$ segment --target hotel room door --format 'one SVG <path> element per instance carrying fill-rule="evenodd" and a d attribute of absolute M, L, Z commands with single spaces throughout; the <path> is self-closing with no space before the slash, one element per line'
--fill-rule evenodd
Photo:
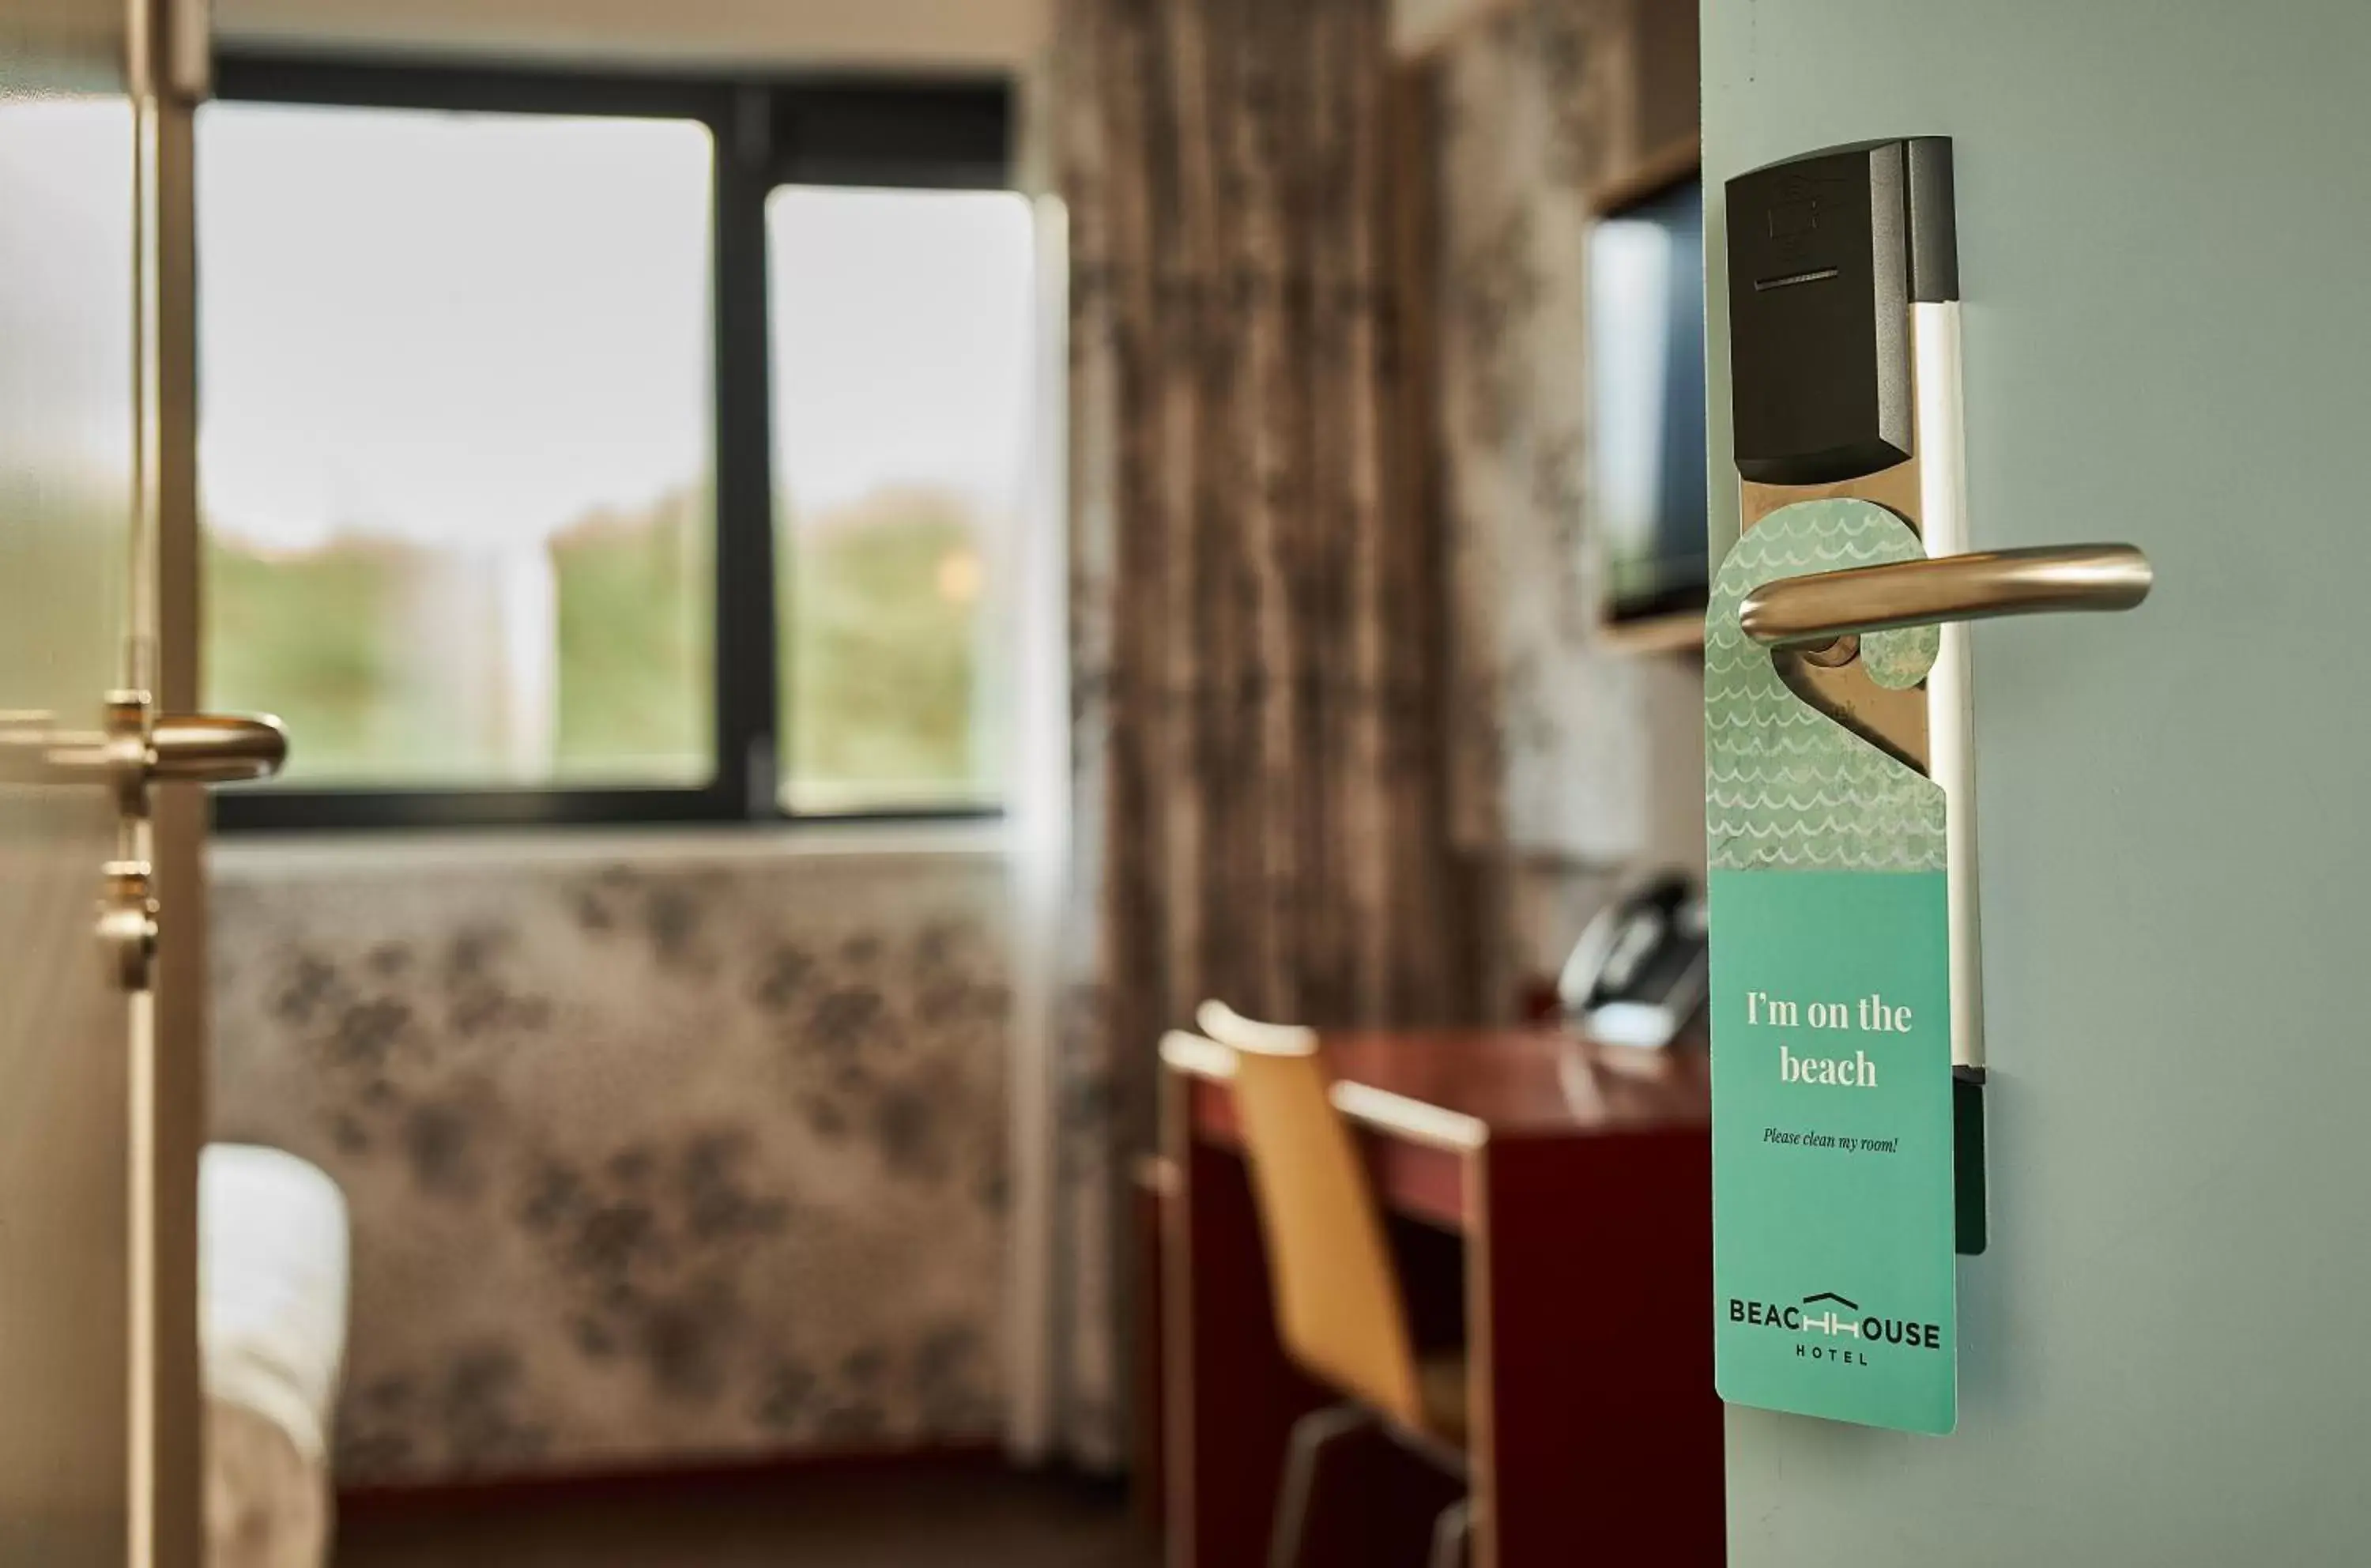
<path fill-rule="evenodd" d="M 275 726 L 189 716 L 195 696 L 188 108 L 202 76 L 203 30 L 147 0 L 0 0 L 0 1562 L 56 1568 L 197 1563 L 200 1549 L 195 1184 L 203 1115 L 200 781 L 268 770 L 283 744 Z"/>
<path fill-rule="evenodd" d="M 144 1011 L 109 974 L 92 930 L 106 865 L 126 858 L 116 803 L 103 778 L 52 765 L 62 733 L 103 732 L 107 694 L 126 684 L 133 563 L 141 492 L 136 190 L 139 124 L 127 80 L 127 28 L 120 0 L 0 0 L 0 1561 L 81 1567 L 125 1562 L 129 1551 L 133 1412 L 133 1183 L 131 1108 L 136 1058 L 147 1050 Z"/>
<path fill-rule="evenodd" d="M 2371 847 L 2361 803 L 2371 765 L 2363 634 L 2371 559 L 2363 474 L 2371 343 L 2371 6 L 2346 0 L 2253 6 L 2140 0 L 1706 0 L 1703 20 L 1705 174 L 1709 184 L 1782 157 L 1860 139 L 1935 133 L 1954 138 L 1964 338 L 1969 524 L 1975 548 L 2128 539 L 2156 564 L 2157 593 L 2134 614 L 1991 622 L 1972 630 L 1984 999 L 1989 1071 L 1991 1251 L 1960 1262 L 1960 1413 L 1955 1435 L 1922 1438 L 1732 1407 L 1727 1430 L 1730 1561 L 1741 1568 L 2363 1562 L 2371 1548 L 2371 1356 L 2361 1327 L 2371 1287 L 2368 997 Z M 1731 501 L 1723 235 L 1711 230 L 1714 492 Z"/>

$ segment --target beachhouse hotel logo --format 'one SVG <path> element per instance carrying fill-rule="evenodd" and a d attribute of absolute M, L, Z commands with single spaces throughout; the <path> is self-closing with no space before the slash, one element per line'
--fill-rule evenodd
<path fill-rule="evenodd" d="M 1941 1325 L 1865 1309 L 1860 1303 L 1834 1291 L 1819 1291 L 1790 1304 L 1731 1297 L 1727 1301 L 1729 1322 L 1794 1336 L 1797 1357 L 1845 1366 L 1868 1366 L 1872 1355 L 1898 1352 L 1941 1353 Z"/>

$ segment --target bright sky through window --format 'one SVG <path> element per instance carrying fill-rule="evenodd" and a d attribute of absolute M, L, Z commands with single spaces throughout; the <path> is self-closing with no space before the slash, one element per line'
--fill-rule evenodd
<path fill-rule="evenodd" d="M 710 467 L 709 134 L 695 123 L 240 105 L 210 106 L 202 117 L 199 199 L 202 333 L 202 459 L 211 524 L 260 545 L 303 548 L 342 531 L 485 545 L 549 535 L 598 506 L 639 503 L 702 477 Z"/>
<path fill-rule="evenodd" d="M 944 490 L 962 497 L 982 519 L 1002 524 L 1017 507 L 1030 414 L 1032 232 L 1025 201 L 1009 192 L 891 191 L 785 186 L 768 203 L 778 486 L 795 518 L 809 523 L 885 485 Z"/>

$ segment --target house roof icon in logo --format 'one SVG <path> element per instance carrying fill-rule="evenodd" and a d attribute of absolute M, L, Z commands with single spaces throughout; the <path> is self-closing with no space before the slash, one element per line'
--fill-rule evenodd
<path fill-rule="evenodd" d="M 1862 1332 L 1859 1322 L 1838 1312 L 1839 1306 L 1847 1313 L 1858 1312 L 1858 1304 L 1834 1292 L 1822 1292 L 1804 1297 L 1800 1323 L 1801 1332 L 1819 1332 L 1832 1338 L 1839 1334 L 1847 1334 L 1858 1339 Z M 1831 1303 L 1820 1316 L 1813 1316 L 1810 1309 L 1815 1304 Z"/>

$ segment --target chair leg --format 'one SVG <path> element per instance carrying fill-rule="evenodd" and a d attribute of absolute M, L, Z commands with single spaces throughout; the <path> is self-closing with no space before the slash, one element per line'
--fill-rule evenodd
<path fill-rule="evenodd" d="M 1292 1428 L 1277 1508 L 1269 1554 L 1269 1568 L 1297 1568 L 1307 1537 L 1311 1503 L 1324 1451 L 1337 1440 L 1379 1426 L 1378 1419 L 1360 1406 L 1347 1404 L 1319 1410 L 1301 1418 Z"/>
<path fill-rule="evenodd" d="M 1472 1521 L 1470 1500 L 1462 1499 L 1444 1509 L 1437 1517 L 1429 1568 L 1463 1568 L 1467 1561 Z"/>

